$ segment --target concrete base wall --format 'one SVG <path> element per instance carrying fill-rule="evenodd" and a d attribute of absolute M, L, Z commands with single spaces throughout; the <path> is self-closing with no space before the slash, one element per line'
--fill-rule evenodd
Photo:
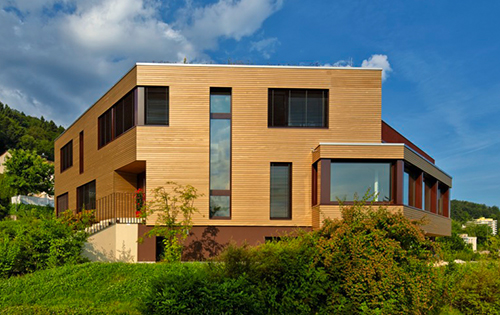
<path fill-rule="evenodd" d="M 82 254 L 92 261 L 111 262 L 138 262 L 138 229 L 139 224 L 114 224 L 92 235 L 86 243 Z"/>

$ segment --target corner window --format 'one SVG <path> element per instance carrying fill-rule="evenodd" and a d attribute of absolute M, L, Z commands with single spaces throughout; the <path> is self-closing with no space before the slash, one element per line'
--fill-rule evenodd
<path fill-rule="evenodd" d="M 268 127 L 328 127 L 328 90 L 310 89 L 268 89 Z"/>
<path fill-rule="evenodd" d="M 292 163 L 271 163 L 270 174 L 270 215 L 271 219 L 290 219 L 291 217 L 292 178 Z"/>
<path fill-rule="evenodd" d="M 391 163 L 375 162 L 371 163 L 353 162 L 334 162 L 331 163 L 330 176 L 330 201 L 334 202 L 338 199 L 342 201 L 354 201 L 356 196 L 360 199 L 369 191 L 373 196 L 374 201 L 391 201 Z"/>
<path fill-rule="evenodd" d="M 101 148 L 135 126 L 135 89 L 131 91 L 116 103 L 98 118 L 98 147 Z"/>
<path fill-rule="evenodd" d="M 60 149 L 60 171 L 61 173 L 72 166 L 73 164 L 73 145 L 72 140 L 65 145 Z"/>
<path fill-rule="evenodd" d="M 145 87 L 145 125 L 169 125 L 169 91 L 168 87 Z"/>
<path fill-rule="evenodd" d="M 77 207 L 78 213 L 85 209 L 86 210 L 91 210 L 96 209 L 96 184 L 95 180 L 90 182 L 77 188 Z"/>

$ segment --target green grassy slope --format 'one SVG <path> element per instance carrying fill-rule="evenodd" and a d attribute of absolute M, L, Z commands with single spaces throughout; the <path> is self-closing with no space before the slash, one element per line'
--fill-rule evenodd
<path fill-rule="evenodd" d="M 87 263 L 82 265 L 70 266 L 36 272 L 25 276 L 0 279 L 0 314 L 140 314 L 138 307 L 140 302 L 148 288 L 148 282 L 155 277 L 174 268 L 179 268 L 179 264 L 135 264 L 113 263 Z"/>

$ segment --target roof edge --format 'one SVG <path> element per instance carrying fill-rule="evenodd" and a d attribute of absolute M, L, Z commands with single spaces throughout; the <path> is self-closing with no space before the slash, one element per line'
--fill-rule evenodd
<path fill-rule="evenodd" d="M 382 71 L 382 68 L 377 68 L 355 67 L 337 67 L 315 66 L 300 66 L 262 65 L 242 65 L 238 64 L 234 65 L 228 64 L 195 64 L 173 63 L 154 63 L 142 62 L 138 62 L 134 65 L 139 66 L 171 66 L 194 67 L 220 67 L 243 68 L 268 68 L 291 69 L 313 69 L 336 70 L 369 70 Z"/>

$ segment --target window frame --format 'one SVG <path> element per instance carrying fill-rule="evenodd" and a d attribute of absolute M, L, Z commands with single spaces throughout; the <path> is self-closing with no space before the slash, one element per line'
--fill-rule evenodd
<path fill-rule="evenodd" d="M 56 215 L 58 216 L 65 211 L 69 209 L 69 194 L 70 193 L 66 192 L 62 194 L 61 194 L 56 197 L 56 203 L 57 211 Z M 61 205 L 59 204 L 63 203 L 61 201 L 62 198 L 66 198 L 66 200 L 65 201 L 67 205 L 67 209 L 61 209 Z"/>
<path fill-rule="evenodd" d="M 144 111 L 144 125 L 147 126 L 170 126 L 170 87 L 168 86 L 141 86 L 144 90 L 144 97 L 143 101 Z M 148 123 L 148 89 L 150 89 L 151 88 L 162 88 L 166 89 L 167 112 L 167 120 L 166 124 L 158 124 Z"/>
<path fill-rule="evenodd" d="M 268 88 L 268 128 L 288 128 L 311 129 L 329 129 L 329 111 L 330 103 L 329 101 L 330 91 L 328 88 L 324 89 L 318 88 Z M 292 91 L 311 91 L 321 91 L 326 94 L 324 94 L 323 112 L 324 112 L 323 122 L 323 126 L 289 126 L 290 123 L 287 117 L 287 125 L 274 125 L 274 112 L 275 108 L 274 97 L 273 91 L 281 91 L 288 92 L 289 95 Z M 285 99 L 284 103 L 286 108 L 286 114 L 289 115 L 290 111 L 289 103 L 290 105 L 289 96 L 285 93 Z"/>
<path fill-rule="evenodd" d="M 60 173 L 62 173 L 67 170 L 73 166 L 73 140 L 71 140 L 63 146 L 60 150 Z"/>
<path fill-rule="evenodd" d="M 137 126 L 137 103 L 136 95 L 137 87 L 135 87 L 129 91 L 109 108 L 98 117 L 97 127 L 98 125 L 98 132 L 97 136 L 98 150 L 104 147 L 132 129 Z M 125 108 L 126 104 L 125 102 L 127 98 L 131 98 L 131 108 L 133 112 L 131 119 L 132 119 L 132 125 L 125 129 L 126 115 Z M 119 106 L 121 110 L 122 115 L 121 120 L 121 126 L 123 130 L 117 130 L 117 113 Z M 109 127 L 110 133 L 109 135 L 104 133 Z M 108 118 L 110 126 L 106 125 Z M 102 130 L 104 126 L 106 130 Z"/>
<path fill-rule="evenodd" d="M 83 209 L 82 198 L 85 199 L 85 196 L 80 196 L 85 194 L 85 189 L 89 189 L 87 190 L 90 191 L 90 187 L 87 188 L 86 186 L 91 186 L 93 183 L 94 193 L 93 207 L 89 207 L 89 208 L 85 207 L 85 210 L 95 210 L 97 202 L 97 191 L 96 180 L 91 180 L 93 181 L 88 182 L 85 184 L 78 187 L 77 188 L 77 203 L 76 207 L 77 213 L 81 213 Z M 88 203 L 92 206 L 91 202 Z M 82 194 L 80 191 L 83 190 Z M 90 200 L 90 196 L 89 194 L 89 198 Z"/>
<path fill-rule="evenodd" d="M 293 207 L 292 203 L 293 197 L 293 162 L 270 162 L 270 187 L 269 191 L 270 195 L 269 206 L 270 206 L 269 210 L 270 220 L 292 220 L 292 211 Z M 288 207 L 287 211 L 289 216 L 283 217 L 273 217 L 272 206 L 272 166 L 287 166 L 288 168 Z"/>

